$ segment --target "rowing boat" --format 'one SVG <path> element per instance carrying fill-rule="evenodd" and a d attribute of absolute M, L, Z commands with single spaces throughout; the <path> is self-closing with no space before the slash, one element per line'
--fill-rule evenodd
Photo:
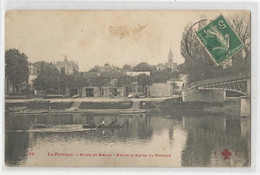
<path fill-rule="evenodd" d="M 133 114 L 142 114 L 146 112 L 146 110 L 144 109 L 130 109 L 128 110 L 123 110 L 119 111 L 119 114 L 122 114 L 120 115 L 124 114 L 128 115 Z"/>
<path fill-rule="evenodd" d="M 121 128 L 125 125 L 124 124 L 122 125 L 118 124 L 110 125 L 103 125 L 93 126 L 86 124 L 85 125 L 84 123 L 83 128 L 89 128 L 104 129 L 116 129 Z"/>

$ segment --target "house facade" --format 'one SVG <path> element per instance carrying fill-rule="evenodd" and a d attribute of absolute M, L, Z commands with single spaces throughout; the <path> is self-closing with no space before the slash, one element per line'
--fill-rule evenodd
<path fill-rule="evenodd" d="M 150 96 L 153 97 L 171 97 L 173 94 L 173 88 L 171 84 L 167 83 L 153 83 L 150 87 Z"/>
<path fill-rule="evenodd" d="M 70 75 L 74 73 L 74 72 L 78 72 L 79 70 L 79 68 L 78 63 L 77 63 L 73 61 L 69 61 L 65 55 L 65 57 L 63 61 L 58 61 L 54 64 L 57 69 L 61 72 L 61 71 L 64 67 L 65 73 L 65 74 Z"/>
<path fill-rule="evenodd" d="M 126 71 L 125 74 L 132 77 L 137 76 L 143 74 L 148 75 L 146 76 L 150 76 L 151 72 L 149 71 Z"/>
<path fill-rule="evenodd" d="M 74 95 L 78 95 L 81 97 L 117 97 L 125 97 L 126 95 L 126 88 L 124 87 L 111 87 L 113 86 L 108 87 L 104 87 L 98 88 L 100 87 L 83 86 L 85 87 L 75 88 L 71 88 L 67 87 L 66 90 L 66 96 L 71 97 L 76 96 Z"/>

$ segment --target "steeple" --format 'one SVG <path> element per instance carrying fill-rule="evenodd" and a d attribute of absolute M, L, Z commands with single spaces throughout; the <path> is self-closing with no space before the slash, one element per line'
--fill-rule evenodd
<path fill-rule="evenodd" d="M 67 56 L 65 54 L 64 61 L 65 62 L 69 61 L 67 60 Z"/>
<path fill-rule="evenodd" d="M 173 55 L 171 47 L 170 48 L 168 56 L 168 63 L 172 63 L 173 61 Z"/>

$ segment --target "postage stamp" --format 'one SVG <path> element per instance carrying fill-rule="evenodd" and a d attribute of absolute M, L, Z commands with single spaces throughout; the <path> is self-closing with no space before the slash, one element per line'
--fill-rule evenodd
<path fill-rule="evenodd" d="M 208 52 L 217 64 L 219 64 L 231 57 L 245 46 L 228 23 L 222 15 L 220 15 L 214 20 L 196 32 L 196 34 L 199 39 Z"/>

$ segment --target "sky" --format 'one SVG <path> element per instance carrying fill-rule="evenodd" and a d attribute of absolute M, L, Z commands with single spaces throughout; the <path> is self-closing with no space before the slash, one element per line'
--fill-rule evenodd
<path fill-rule="evenodd" d="M 185 62 L 180 51 L 180 44 L 183 32 L 187 24 L 192 24 L 200 20 L 202 16 L 212 20 L 221 14 L 225 17 L 228 17 L 238 13 L 249 13 L 238 11 L 190 11 L 186 10 L 178 11 L 174 10 L 154 11 L 141 10 L 123 11 L 96 11 L 92 10 L 84 11 L 33 11 L 23 10 L 25 11 L 12 10 L 5 13 L 5 50 L 15 48 L 24 53 L 28 56 L 28 60 L 33 63 L 39 61 L 55 62 L 63 60 L 65 56 L 70 60 L 78 62 L 80 71 L 87 71 L 96 65 L 102 66 L 106 63 L 120 67 L 126 64 L 135 65 L 141 62 L 146 62 L 152 65 L 167 62 L 170 47 L 172 48 L 173 54 L 173 60 L 179 64 Z"/>

